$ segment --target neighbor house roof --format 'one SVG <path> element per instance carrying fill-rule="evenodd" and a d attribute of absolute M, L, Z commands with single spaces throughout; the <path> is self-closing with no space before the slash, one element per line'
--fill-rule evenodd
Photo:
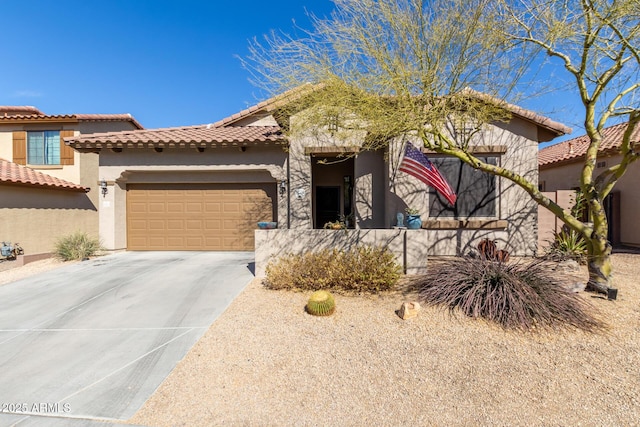
<path fill-rule="evenodd" d="M 86 188 L 82 186 L 63 180 L 18 164 L 0 158 L 0 183 L 6 183 L 10 184 L 34 186 L 52 188 L 56 188 L 64 190 L 79 191 L 85 192 Z"/>
<path fill-rule="evenodd" d="M 73 137 L 65 138 L 65 142 L 76 148 L 134 148 L 157 147 L 164 148 L 193 146 L 198 147 L 234 145 L 245 145 L 249 143 L 270 143 L 279 144 L 285 142 L 279 126 L 242 126 L 216 127 L 212 124 L 195 126 L 114 132 L 80 135 Z"/>
<path fill-rule="evenodd" d="M 142 125 L 134 119 L 131 114 L 67 114 L 51 115 L 45 114 L 33 106 L 0 106 L 0 123 L 23 124 L 38 122 L 62 122 L 66 123 L 89 122 L 130 122 L 138 129 L 144 129 Z"/>
<path fill-rule="evenodd" d="M 538 164 L 541 169 L 555 166 L 562 164 L 575 162 L 581 160 L 585 154 L 590 142 L 588 135 L 583 135 L 578 137 L 556 144 L 541 149 L 538 154 Z M 627 122 L 606 128 L 602 130 L 602 140 L 599 149 L 600 155 L 614 154 L 618 152 L 621 144 L 623 135 L 627 127 Z M 640 126 L 637 126 L 632 136 L 631 141 L 636 143 L 640 142 Z"/>

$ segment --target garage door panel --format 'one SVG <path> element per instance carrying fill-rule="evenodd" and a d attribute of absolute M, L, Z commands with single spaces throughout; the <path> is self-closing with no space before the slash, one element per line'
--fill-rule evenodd
<path fill-rule="evenodd" d="M 130 185 L 127 189 L 127 220 L 128 248 L 132 250 L 254 250 L 254 232 L 257 221 L 271 221 L 275 214 L 276 184 L 166 184 Z"/>
<path fill-rule="evenodd" d="M 166 204 L 163 202 L 149 202 L 148 205 L 147 212 L 152 214 L 153 213 L 164 213 L 166 210 Z"/>
<path fill-rule="evenodd" d="M 186 221 L 185 222 L 185 230 L 190 231 L 197 231 L 199 232 L 203 230 L 203 221 L 199 220 L 188 220 Z"/>
<path fill-rule="evenodd" d="M 179 202 L 174 201 L 172 202 L 167 202 L 167 212 L 170 213 L 182 213 L 185 211 L 184 206 L 183 204 Z"/>
<path fill-rule="evenodd" d="M 166 226 L 167 231 L 170 231 L 175 230 L 180 231 L 184 229 L 185 227 L 185 221 L 183 220 L 170 220 L 172 219 L 168 220 L 167 219 Z"/>

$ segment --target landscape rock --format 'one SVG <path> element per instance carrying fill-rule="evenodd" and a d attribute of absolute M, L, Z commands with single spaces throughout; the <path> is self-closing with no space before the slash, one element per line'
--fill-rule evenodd
<path fill-rule="evenodd" d="M 420 310 L 420 304 L 417 302 L 404 302 L 398 312 L 398 316 L 404 320 L 412 318 L 417 317 L 418 313 Z"/>

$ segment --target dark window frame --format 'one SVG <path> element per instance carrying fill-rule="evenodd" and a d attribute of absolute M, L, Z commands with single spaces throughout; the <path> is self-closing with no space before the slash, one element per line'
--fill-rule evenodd
<path fill-rule="evenodd" d="M 474 219 L 498 219 L 500 206 L 500 181 L 497 176 L 474 169 L 469 165 L 454 157 L 448 156 L 429 156 L 432 162 L 451 186 L 457 195 L 457 200 L 454 206 L 449 205 L 445 198 L 432 188 L 429 189 L 429 219 L 459 220 Z M 500 154 L 483 154 L 476 157 L 485 162 L 500 166 L 501 158 Z M 487 190 L 482 190 L 482 183 Z"/>

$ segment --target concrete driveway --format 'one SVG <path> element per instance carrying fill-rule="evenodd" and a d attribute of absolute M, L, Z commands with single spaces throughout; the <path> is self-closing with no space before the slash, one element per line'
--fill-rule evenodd
<path fill-rule="evenodd" d="M 127 420 L 140 408 L 188 351 L 252 278 L 253 252 L 125 252 L 66 266 L 0 287 L 0 425 L 92 425 L 98 421 Z"/>

